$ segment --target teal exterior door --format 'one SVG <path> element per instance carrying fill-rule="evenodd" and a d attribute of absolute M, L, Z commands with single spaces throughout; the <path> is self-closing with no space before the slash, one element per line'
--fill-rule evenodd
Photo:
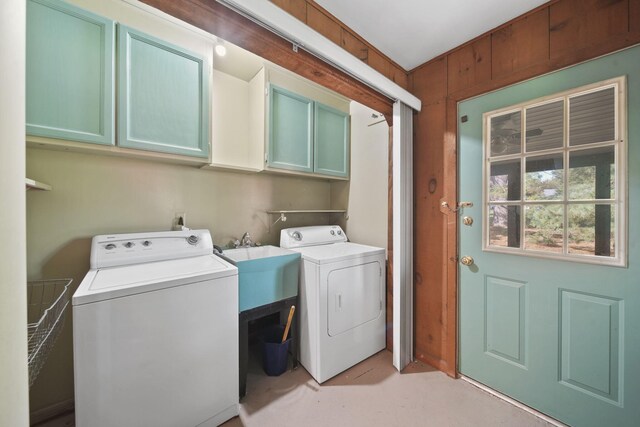
<path fill-rule="evenodd" d="M 204 59 L 181 48 L 170 44 L 125 26 L 119 26 L 118 40 L 119 70 L 118 75 L 119 93 L 118 128 L 118 145 L 122 147 L 190 156 L 207 158 L 209 154 L 209 132 L 208 67 Z"/>
<path fill-rule="evenodd" d="M 343 112 L 320 103 L 316 102 L 315 107 L 314 148 L 314 169 L 316 173 L 343 177 L 347 177 L 349 172 L 349 115 Z"/>
<path fill-rule="evenodd" d="M 114 22 L 61 1 L 51 0 L 28 0 L 27 5 L 26 88 L 26 134 L 31 135 L 106 145 L 114 145 Z"/>
<path fill-rule="evenodd" d="M 473 257 L 473 264 L 459 266 L 459 373 L 572 426 L 638 426 L 640 421 L 640 225 L 640 64 L 640 47 L 636 47 L 459 103 L 459 201 L 474 204 L 459 211 L 459 257 Z M 597 96 L 608 97 L 607 93 L 585 95 L 569 99 L 546 99 L 544 108 L 533 106 L 524 115 L 507 108 L 621 76 L 626 76 L 626 91 L 627 123 L 620 123 L 623 132 L 614 137 L 598 123 L 611 121 L 610 110 L 593 108 Z M 530 150 L 541 150 L 539 155 L 520 155 L 514 139 L 523 147 L 533 141 Z M 606 261 L 599 263 L 584 262 L 581 256 L 591 253 Z M 622 170 L 622 182 L 615 183 L 614 159 Z M 608 262 L 620 254 L 622 266 Z M 485 113 L 503 110 L 498 115 L 482 117 Z M 492 244 L 507 251 L 491 251 Z M 622 240 L 614 237 L 619 229 Z M 544 126 L 535 125 L 547 119 Z M 628 219 L 625 231 L 624 216 Z"/>

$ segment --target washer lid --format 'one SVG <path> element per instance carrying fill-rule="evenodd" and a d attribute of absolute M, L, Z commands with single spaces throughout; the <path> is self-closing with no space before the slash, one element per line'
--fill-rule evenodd
<path fill-rule="evenodd" d="M 384 248 L 375 247 L 347 242 L 342 243 L 336 243 L 323 245 L 302 247 L 298 248 L 290 248 L 289 250 L 300 252 L 303 259 L 316 263 L 321 264 L 365 257 L 365 256 L 380 255 L 384 256 L 385 252 Z"/>
<path fill-rule="evenodd" d="M 89 271 L 73 296 L 72 304 L 77 305 L 100 301 L 172 287 L 229 276 L 237 275 L 237 268 L 218 257 L 212 254 L 203 256 L 131 265 L 98 269 Z"/>

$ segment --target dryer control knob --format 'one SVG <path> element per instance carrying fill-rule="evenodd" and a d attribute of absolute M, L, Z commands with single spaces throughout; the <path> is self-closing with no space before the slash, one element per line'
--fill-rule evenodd
<path fill-rule="evenodd" d="M 197 236 L 196 235 L 192 235 L 187 238 L 187 242 L 191 245 L 195 245 L 197 244 L 199 240 Z"/>
<path fill-rule="evenodd" d="M 302 234 L 298 231 L 294 231 L 291 236 L 297 241 L 301 241 L 302 237 Z"/>
<path fill-rule="evenodd" d="M 338 230 L 337 233 L 338 235 L 342 235 L 342 231 L 340 230 Z"/>
<path fill-rule="evenodd" d="M 116 248 L 116 245 L 112 243 L 108 243 L 110 244 L 105 245 L 105 249 L 108 250 L 112 250 Z"/>
<path fill-rule="evenodd" d="M 132 242 L 127 242 L 123 245 L 127 248 L 132 248 L 134 245 L 134 243 Z"/>
<path fill-rule="evenodd" d="M 330 234 L 333 235 L 335 235 L 335 231 L 334 230 L 330 230 Z"/>

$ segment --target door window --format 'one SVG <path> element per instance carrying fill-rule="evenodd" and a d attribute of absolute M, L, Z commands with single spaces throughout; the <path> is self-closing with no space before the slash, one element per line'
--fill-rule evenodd
<path fill-rule="evenodd" d="M 616 265 L 626 265 L 625 176 L 626 155 L 625 134 L 626 111 L 624 107 L 625 78 L 619 78 L 484 114 L 485 181 L 484 186 L 484 250 Z"/>

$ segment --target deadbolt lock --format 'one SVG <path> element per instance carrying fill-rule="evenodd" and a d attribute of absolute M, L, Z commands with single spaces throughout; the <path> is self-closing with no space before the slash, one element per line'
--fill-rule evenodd
<path fill-rule="evenodd" d="M 474 259 L 470 256 L 463 256 L 460 260 L 461 263 L 466 266 L 470 266 L 474 264 Z"/>
<path fill-rule="evenodd" d="M 466 226 L 470 226 L 472 225 L 474 221 L 472 217 L 466 216 L 464 217 L 463 218 L 463 224 Z"/>

